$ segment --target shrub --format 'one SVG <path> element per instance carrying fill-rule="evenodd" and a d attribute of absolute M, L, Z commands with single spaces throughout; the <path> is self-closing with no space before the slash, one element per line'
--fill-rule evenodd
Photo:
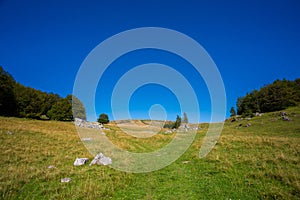
<path fill-rule="evenodd" d="M 103 113 L 101 114 L 100 115 L 98 119 L 98 122 L 104 124 L 105 124 L 109 123 L 109 119 L 107 114 Z"/>

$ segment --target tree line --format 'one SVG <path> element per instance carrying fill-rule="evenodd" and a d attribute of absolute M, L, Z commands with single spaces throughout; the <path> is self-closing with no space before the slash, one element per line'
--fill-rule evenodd
<path fill-rule="evenodd" d="M 47 93 L 30 87 L 26 87 L 20 83 L 16 82 L 14 78 L 0 66 L 0 116 L 10 116 L 26 118 L 41 119 L 47 119 L 63 121 L 71 121 L 75 116 L 82 119 L 86 119 L 85 109 L 83 105 L 79 99 L 72 95 L 67 95 L 64 99 L 57 94 L 51 93 Z M 73 106 L 73 113 L 72 110 L 72 104 Z"/>
<path fill-rule="evenodd" d="M 260 112 L 258 113 L 265 112 L 269 112 L 282 110 L 288 107 L 293 106 L 299 105 L 300 101 L 300 78 L 293 81 L 285 80 L 287 79 L 280 80 L 276 80 L 271 84 L 266 85 L 258 90 L 253 90 L 252 92 L 248 93 L 243 97 L 238 98 L 236 103 L 237 111 L 237 115 L 249 116 L 253 116 L 253 113 Z M 235 113 L 232 109 L 231 114 Z"/>

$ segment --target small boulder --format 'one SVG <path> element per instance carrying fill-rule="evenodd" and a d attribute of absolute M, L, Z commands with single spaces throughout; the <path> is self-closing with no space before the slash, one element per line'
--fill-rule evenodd
<path fill-rule="evenodd" d="M 173 131 L 171 130 L 166 130 L 164 133 L 166 134 L 173 133 Z"/>
<path fill-rule="evenodd" d="M 74 162 L 74 166 L 80 166 L 85 164 L 89 159 L 87 158 L 76 158 L 76 160 Z"/>
<path fill-rule="evenodd" d="M 256 111 L 255 116 L 260 117 L 262 116 L 262 113 L 257 112 Z"/>
<path fill-rule="evenodd" d="M 62 178 L 61 181 L 63 183 L 67 183 L 71 181 L 73 179 L 69 178 Z"/>
<path fill-rule="evenodd" d="M 248 123 L 244 126 L 246 127 L 250 127 L 251 125 L 252 124 Z"/>
<path fill-rule="evenodd" d="M 285 121 L 291 121 L 291 119 L 290 118 L 286 116 L 282 116 L 281 119 Z"/>
<path fill-rule="evenodd" d="M 101 154 L 97 154 L 90 164 L 90 166 L 95 164 L 102 165 L 107 165 L 112 164 L 112 162 L 111 158 L 104 156 L 104 154 L 100 153 Z"/>
<path fill-rule="evenodd" d="M 82 141 L 92 141 L 94 139 L 92 138 L 81 138 Z"/>
<path fill-rule="evenodd" d="M 289 115 L 285 112 L 281 112 L 279 113 L 281 117 L 283 117 Z"/>
<path fill-rule="evenodd" d="M 230 121 L 233 122 L 234 122 L 238 121 L 236 117 L 232 117 Z"/>

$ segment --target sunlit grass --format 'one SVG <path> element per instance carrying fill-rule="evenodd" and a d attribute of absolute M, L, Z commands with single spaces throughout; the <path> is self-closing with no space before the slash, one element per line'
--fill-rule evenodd
<path fill-rule="evenodd" d="M 107 126 L 110 130 L 106 132 L 107 137 L 117 146 L 123 149 L 134 152 L 150 152 L 158 149 L 169 143 L 174 137 L 175 133 L 166 135 L 162 134 L 159 130 L 156 134 L 151 137 L 142 138 L 138 138 L 128 134 L 121 129 L 116 125 L 109 125 Z M 127 129 L 131 128 L 130 126 L 126 126 Z"/>
<path fill-rule="evenodd" d="M 86 165 L 78 167 L 72 166 L 76 157 L 83 157 L 94 158 L 83 145 L 73 123 L 69 122 L 41 121 L 13 118 L 6 118 L 0 117 L 0 149 L 1 155 L 0 182 L 0 199 L 143 199 L 300 199 L 300 107 L 287 109 L 288 116 L 293 121 L 285 121 L 281 120 L 278 112 L 268 114 L 248 120 L 246 119 L 234 122 L 226 122 L 222 134 L 215 148 L 204 159 L 199 159 L 199 150 L 202 144 L 208 125 L 202 124 L 191 147 L 175 162 L 163 169 L 149 173 L 141 174 L 136 174 L 121 172 L 106 166 L 91 166 Z M 161 148 L 172 140 L 176 134 L 165 135 L 159 133 L 149 138 L 136 138 L 126 134 L 117 126 L 111 124 L 106 126 L 111 129 L 104 132 L 106 136 L 116 145 L 127 150 L 135 152 L 147 152 Z M 60 179 L 67 177 L 73 178 L 70 183 L 61 183 Z M 55 165 L 55 169 L 48 169 L 48 165 Z M 246 123 L 251 123 L 251 127 L 244 127 Z"/>

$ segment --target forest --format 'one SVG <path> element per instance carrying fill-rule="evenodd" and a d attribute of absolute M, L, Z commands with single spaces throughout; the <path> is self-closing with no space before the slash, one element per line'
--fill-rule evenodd
<path fill-rule="evenodd" d="M 252 92 L 248 93 L 243 97 L 238 98 L 236 103 L 237 109 L 237 114 L 244 116 L 253 116 L 253 114 L 257 112 L 259 113 L 263 113 L 277 111 L 285 109 L 289 107 L 298 105 L 300 102 L 300 78 L 293 81 L 287 80 L 286 79 L 280 80 L 276 80 L 272 83 L 264 86 L 258 90 L 253 90 Z"/>
<path fill-rule="evenodd" d="M 49 120 L 68 121 L 72 121 L 75 116 L 82 119 L 86 119 L 85 109 L 83 105 L 79 99 L 72 95 L 67 95 L 64 99 L 57 94 L 44 92 L 33 88 L 24 86 L 20 83 L 16 82 L 12 75 L 5 71 L 1 65 L 0 67 L 0 115 L 3 116 L 16 117 Z M 73 106 L 73 112 L 72 109 L 72 104 Z"/>

